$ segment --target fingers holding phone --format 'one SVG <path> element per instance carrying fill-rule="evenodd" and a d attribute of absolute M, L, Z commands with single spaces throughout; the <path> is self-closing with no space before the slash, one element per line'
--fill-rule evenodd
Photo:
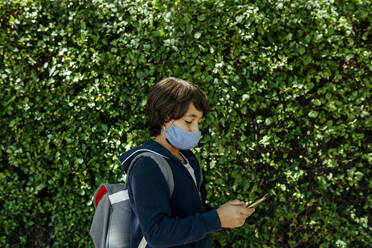
<path fill-rule="evenodd" d="M 217 209 L 217 213 L 219 216 L 221 224 L 222 227 L 229 228 L 239 227 L 243 225 L 244 225 L 246 218 L 253 214 L 255 210 L 255 208 L 254 207 L 266 200 L 268 196 L 268 194 L 267 194 L 262 197 L 253 203 L 249 202 L 246 202 L 238 200 L 237 199 L 232 201 L 227 202 L 221 206 Z"/>
<path fill-rule="evenodd" d="M 254 208 L 247 208 L 245 207 L 245 203 L 242 201 L 237 200 L 233 200 L 225 203 L 217 209 L 217 212 L 219 216 L 222 228 L 223 227 L 228 228 L 232 228 L 239 227 L 243 225 L 244 225 L 246 218 L 252 214 L 255 210 Z"/>

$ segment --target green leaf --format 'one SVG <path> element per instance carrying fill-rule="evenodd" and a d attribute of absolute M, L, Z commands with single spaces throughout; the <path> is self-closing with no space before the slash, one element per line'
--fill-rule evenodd
<path fill-rule="evenodd" d="M 319 113 L 316 111 L 313 110 L 309 112 L 308 115 L 308 116 L 312 118 L 316 118 L 317 117 Z"/>

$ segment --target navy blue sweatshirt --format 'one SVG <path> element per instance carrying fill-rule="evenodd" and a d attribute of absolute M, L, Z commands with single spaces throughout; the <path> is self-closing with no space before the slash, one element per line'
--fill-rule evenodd
<path fill-rule="evenodd" d="M 137 160 L 127 180 L 129 179 L 129 184 L 128 191 L 130 199 L 130 204 L 134 214 L 131 219 L 131 227 L 130 248 L 137 248 L 141 240 L 143 235 L 148 243 L 146 247 L 151 248 L 169 247 L 198 248 L 208 248 L 212 247 L 211 232 L 222 230 L 220 220 L 216 210 L 205 203 L 206 195 L 205 184 L 202 183 L 199 191 L 193 179 L 188 171 L 179 159 L 158 142 L 151 140 L 146 142 L 141 146 L 130 150 L 121 155 L 119 159 L 126 174 L 131 161 L 136 156 L 129 156 L 140 149 L 149 149 L 165 156 L 172 170 L 174 179 L 174 191 L 172 196 L 169 200 L 169 187 L 157 164 L 151 158 L 143 157 Z M 198 186 L 200 179 L 200 166 L 194 154 L 189 150 L 179 150 L 187 159 L 194 170 L 196 180 Z"/>

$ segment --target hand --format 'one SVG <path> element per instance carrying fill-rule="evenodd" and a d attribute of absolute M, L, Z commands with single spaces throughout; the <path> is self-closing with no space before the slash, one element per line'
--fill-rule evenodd
<path fill-rule="evenodd" d="M 232 228 L 239 227 L 243 225 L 244 225 L 246 218 L 252 214 L 256 210 L 253 208 L 246 208 L 245 206 L 245 202 L 238 200 L 235 200 L 227 202 L 226 203 L 220 206 L 217 210 L 217 212 L 219 216 L 221 224 L 222 227 L 227 228 Z"/>

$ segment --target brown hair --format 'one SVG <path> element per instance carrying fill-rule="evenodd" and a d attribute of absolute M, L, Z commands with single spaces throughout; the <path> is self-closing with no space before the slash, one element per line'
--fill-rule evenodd
<path fill-rule="evenodd" d="M 196 85 L 188 81 L 172 77 L 168 77 L 157 83 L 150 91 L 147 98 L 146 110 L 148 119 L 149 131 L 151 136 L 156 136 L 161 133 L 161 129 L 165 122 L 172 120 L 178 120 L 187 112 L 189 105 L 192 102 L 198 110 L 203 112 L 204 117 L 209 111 L 208 99 L 204 92 Z"/>

